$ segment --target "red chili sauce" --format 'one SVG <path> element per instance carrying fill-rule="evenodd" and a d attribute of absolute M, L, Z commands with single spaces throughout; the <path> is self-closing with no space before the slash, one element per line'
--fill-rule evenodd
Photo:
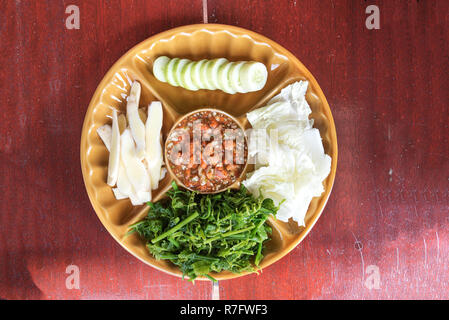
<path fill-rule="evenodd" d="M 171 132 L 167 140 L 166 146 L 169 165 L 172 171 L 187 188 L 204 193 L 215 192 L 225 189 L 236 181 L 243 171 L 247 158 L 247 146 L 244 133 L 240 126 L 233 119 L 221 112 L 204 110 L 192 114 L 183 119 Z"/>

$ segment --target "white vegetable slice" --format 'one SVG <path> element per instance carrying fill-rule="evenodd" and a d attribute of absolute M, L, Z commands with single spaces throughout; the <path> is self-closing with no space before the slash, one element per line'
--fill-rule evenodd
<path fill-rule="evenodd" d="M 151 192 L 145 191 L 139 191 L 141 192 L 137 192 L 137 197 L 141 205 L 142 204 L 146 202 L 151 201 L 152 197 L 151 196 Z"/>
<path fill-rule="evenodd" d="M 165 70 L 167 66 L 171 59 L 165 56 L 160 56 L 154 61 L 153 66 L 153 74 L 158 80 L 163 82 L 167 82 L 167 80 L 165 74 Z"/>
<path fill-rule="evenodd" d="M 127 176 L 125 167 L 123 163 L 120 158 L 119 171 L 117 181 L 117 187 L 112 189 L 116 199 L 119 200 L 129 198 L 132 204 L 135 206 L 143 204 L 145 202 L 151 201 L 151 192 L 147 191 L 135 192 L 131 183 Z M 105 125 L 98 128 L 97 132 L 108 150 L 109 152 L 112 138 L 112 129 L 110 125 Z M 166 169 L 161 167 L 161 180 L 165 175 Z"/>
<path fill-rule="evenodd" d="M 309 115 L 311 111 L 305 98 L 308 82 L 303 80 L 287 86 L 265 106 L 247 114 L 247 118 L 257 133 L 250 136 L 248 151 L 251 156 L 257 154 L 255 166 L 256 170 L 247 174 L 247 179 L 242 182 L 256 197 L 260 192 L 266 197 L 273 199 L 276 204 L 284 201 L 276 215 L 276 219 L 286 222 L 291 218 L 300 225 L 304 225 L 304 219 L 312 199 L 321 195 L 324 190 L 323 181 L 330 173 L 332 161 L 331 157 L 325 153 L 319 130 L 313 127 Z M 262 144 L 256 140 L 257 136 L 261 137 Z"/>
<path fill-rule="evenodd" d="M 229 79 L 230 85 L 233 89 L 235 91 L 241 93 L 245 93 L 247 92 L 243 86 L 241 85 L 240 76 L 240 71 L 245 63 L 245 62 L 241 61 L 239 62 L 232 62 L 231 65 L 229 73 Z"/>
<path fill-rule="evenodd" d="M 109 125 L 107 124 L 102 126 L 97 129 L 97 132 L 107 149 L 109 152 L 112 138 L 112 127 Z"/>
<path fill-rule="evenodd" d="M 141 88 L 140 83 L 135 81 L 132 85 L 130 94 L 128 98 L 127 105 L 127 114 L 129 126 L 133 137 L 137 147 L 136 153 L 139 158 L 143 159 L 145 151 L 145 126 L 140 118 L 138 108 L 140 97 L 141 92 Z"/>
<path fill-rule="evenodd" d="M 179 83 L 176 82 L 175 77 L 175 72 L 178 64 L 180 60 L 179 58 L 173 58 L 175 59 L 171 59 L 166 68 L 165 74 L 167 82 L 171 85 L 174 86 L 179 86 Z"/>
<path fill-rule="evenodd" d="M 146 127 L 146 159 L 148 166 L 152 189 L 157 189 L 160 178 L 161 173 L 161 169 L 163 158 L 162 153 L 161 138 L 161 132 L 163 117 L 162 103 L 158 101 L 156 101 L 151 103 L 148 109 L 148 116 L 145 127 Z"/>
<path fill-rule="evenodd" d="M 118 124 L 117 114 L 117 110 L 113 108 L 112 123 L 112 128 L 111 141 L 109 158 L 108 167 L 108 174 L 107 183 L 109 186 L 113 186 L 116 184 L 118 176 L 120 160 L 120 134 Z"/>
<path fill-rule="evenodd" d="M 191 77 L 194 84 L 200 89 L 205 89 L 206 87 L 201 78 L 201 70 L 204 65 L 209 61 L 205 59 L 193 63 L 195 64 L 192 66 Z"/>
<path fill-rule="evenodd" d="M 134 193 L 131 183 L 128 178 L 126 174 L 126 170 L 123 161 L 121 160 L 120 162 L 119 173 L 117 181 L 117 188 L 120 193 L 129 197 Z M 116 194 L 116 198 L 118 199 L 117 196 Z"/>
<path fill-rule="evenodd" d="M 175 73 L 174 76 L 175 81 L 177 82 L 179 86 L 183 87 L 182 82 L 182 72 L 184 68 L 190 61 L 191 60 L 185 59 L 180 59 L 174 70 Z"/>
<path fill-rule="evenodd" d="M 230 86 L 229 72 L 232 66 L 232 63 L 228 62 L 220 67 L 218 74 L 219 82 L 220 89 L 229 94 L 234 94 L 237 92 Z"/>
<path fill-rule="evenodd" d="M 114 194 L 116 199 L 119 200 L 125 199 L 129 196 L 122 193 L 121 192 L 118 188 L 113 188 L 112 190 Z"/>
<path fill-rule="evenodd" d="M 190 61 L 187 65 L 186 64 L 181 72 L 181 82 L 183 87 L 189 90 L 196 91 L 200 88 L 193 82 L 192 77 L 192 69 L 196 62 L 194 62 Z"/>
<path fill-rule="evenodd" d="M 141 160 L 137 157 L 135 148 L 134 143 L 130 129 L 126 129 L 121 136 L 121 158 L 126 171 L 126 175 L 131 183 L 133 189 L 136 193 L 144 191 L 151 191 L 151 184 L 148 172 L 145 167 Z"/>
<path fill-rule="evenodd" d="M 118 176 L 117 181 L 117 187 L 112 189 L 113 192 L 117 200 L 128 198 L 130 194 L 133 194 L 132 186 L 128 179 L 126 175 L 125 169 L 122 161 L 120 160 Z M 97 132 L 104 143 L 109 152 L 110 150 L 111 143 L 112 139 L 112 127 L 109 125 L 105 125 L 97 129 Z"/>
<path fill-rule="evenodd" d="M 268 71 L 264 64 L 259 62 L 248 62 L 243 65 L 240 71 L 240 82 L 241 84 L 247 92 L 253 91 L 257 91 L 261 89 L 265 86 L 268 76 Z"/>
<path fill-rule="evenodd" d="M 164 179 L 166 175 L 167 171 L 168 170 L 164 167 L 162 167 L 160 173 L 160 180 Z"/>
<path fill-rule="evenodd" d="M 211 79 L 208 74 L 209 73 L 208 71 L 212 66 L 212 65 L 214 62 L 214 60 L 208 60 L 202 67 L 201 65 L 200 76 L 201 81 L 204 85 L 205 90 L 206 89 L 213 90 L 217 89 L 213 84 L 212 80 Z"/>
<path fill-rule="evenodd" d="M 131 200 L 132 205 L 136 206 L 141 205 L 144 203 L 141 201 L 140 200 L 136 194 L 130 194 L 129 196 L 130 202 Z"/>
<path fill-rule="evenodd" d="M 221 87 L 219 83 L 219 78 L 218 76 L 220 68 L 226 63 L 228 62 L 228 60 L 224 58 L 220 58 L 212 60 L 213 61 L 209 66 L 208 64 L 207 74 L 208 78 L 211 82 L 213 86 L 216 89 L 221 89 Z"/>

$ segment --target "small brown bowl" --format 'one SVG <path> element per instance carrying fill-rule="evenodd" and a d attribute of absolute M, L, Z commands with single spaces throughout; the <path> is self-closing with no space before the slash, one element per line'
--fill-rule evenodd
<path fill-rule="evenodd" d="M 168 137 L 170 137 L 172 133 L 176 128 L 183 120 L 196 113 L 206 111 L 221 113 L 229 118 L 234 121 L 242 132 L 246 132 L 242 123 L 241 124 L 242 119 L 238 119 L 227 113 L 219 109 L 215 108 L 200 108 L 184 115 L 180 118 L 177 121 L 173 126 L 168 134 L 165 142 L 164 155 L 165 162 L 167 170 L 170 175 L 175 181 L 177 185 L 189 190 L 197 192 L 203 194 L 213 194 L 222 192 L 228 189 L 238 189 L 242 180 L 245 176 L 248 165 L 248 155 L 245 156 L 245 161 L 244 166 L 239 176 L 235 180 L 234 182 L 224 188 L 213 191 L 200 191 L 186 186 L 173 171 L 170 165 L 171 161 L 169 159 L 167 149 L 167 145 L 169 141 Z M 244 139 L 245 147 L 247 147 L 247 138 L 245 134 Z"/>

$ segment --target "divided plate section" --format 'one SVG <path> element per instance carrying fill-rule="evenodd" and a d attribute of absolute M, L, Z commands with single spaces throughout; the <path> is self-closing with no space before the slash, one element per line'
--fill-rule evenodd
<path fill-rule="evenodd" d="M 309 83 L 306 95 L 306 99 L 312 111 L 309 118 L 314 120 L 313 127 L 318 129 L 322 140 L 325 153 L 332 157 L 331 172 L 323 182 L 325 191 L 318 197 L 314 197 L 311 202 L 305 217 L 305 226 L 299 226 L 296 222 L 291 219 L 287 222 L 274 219 L 270 219 L 270 225 L 274 226 L 282 235 L 282 248 L 277 251 L 272 251 L 267 249 L 267 255 L 264 259 L 276 261 L 281 258 L 292 249 L 301 242 L 317 221 L 328 199 L 333 183 L 335 177 L 337 158 L 337 149 L 335 129 L 331 113 L 324 96 L 316 81 L 310 73 L 306 70 L 304 66 L 297 61 L 297 65 L 287 79 L 280 83 L 277 88 L 267 95 L 265 99 L 256 105 L 252 110 L 265 105 L 271 98 L 279 93 L 285 87 L 295 82 L 307 80 Z M 247 122 L 245 127 L 251 127 Z M 242 116 L 241 122 L 245 121 Z"/>
<path fill-rule="evenodd" d="M 87 180 L 89 196 L 94 198 L 102 219 L 118 239 L 125 234 L 130 221 L 142 216 L 147 210 L 147 205 L 133 207 L 129 199 L 116 200 L 111 187 L 106 184 L 108 166 L 109 152 L 97 133 L 97 129 L 103 125 L 112 123 L 111 117 L 113 108 L 118 110 L 119 114 L 126 114 L 126 104 L 132 82 L 136 80 L 141 83 L 141 94 L 139 106 L 147 115 L 148 105 L 153 101 L 159 100 L 152 92 L 147 83 L 134 72 L 128 68 L 122 67 L 110 76 L 97 96 L 92 109 L 86 116 L 89 129 L 87 135 L 87 150 L 83 156 L 88 169 Z M 164 141 L 178 114 L 171 109 L 171 107 L 163 103 L 163 119 L 162 136 Z M 172 180 L 171 176 L 167 173 L 164 179 L 160 181 L 158 189 L 152 191 L 153 200 L 157 201 L 164 195 Z"/>
<path fill-rule="evenodd" d="M 247 35 L 225 31 L 211 31 L 203 29 L 188 33 L 179 33 L 173 36 L 165 38 L 153 43 L 139 52 L 133 60 L 136 70 L 150 83 L 154 90 L 178 112 L 184 114 L 202 107 L 211 107 L 220 109 L 236 117 L 243 115 L 254 106 L 269 92 L 285 79 L 291 71 L 289 62 L 287 57 L 277 52 L 268 44 L 256 41 Z M 238 93 L 233 95 L 225 93 L 220 90 L 204 90 L 192 91 L 179 87 L 174 87 L 155 78 L 152 71 L 154 60 L 163 55 L 173 58 L 177 57 L 189 59 L 193 61 L 225 57 L 230 61 L 258 61 L 265 64 L 269 73 L 266 85 L 262 90 L 244 94 Z"/>

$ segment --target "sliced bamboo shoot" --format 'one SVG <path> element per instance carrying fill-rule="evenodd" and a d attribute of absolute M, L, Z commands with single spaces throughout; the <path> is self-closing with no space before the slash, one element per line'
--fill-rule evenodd
<path fill-rule="evenodd" d="M 167 171 L 168 170 L 164 167 L 162 167 L 160 173 L 160 180 L 164 179 L 166 175 Z"/>
<path fill-rule="evenodd" d="M 131 200 L 132 205 L 136 206 L 144 204 L 143 203 L 143 202 L 139 200 L 139 198 L 134 194 L 130 194 L 129 196 L 130 202 Z"/>
<path fill-rule="evenodd" d="M 127 116 L 130 129 L 135 142 L 137 147 L 136 152 L 137 156 L 141 159 L 143 159 L 145 152 L 145 126 L 140 118 L 138 109 L 141 91 L 141 87 L 139 82 L 134 81 L 131 88 L 127 103 Z"/>
<path fill-rule="evenodd" d="M 123 162 L 121 159 L 120 164 L 119 171 L 119 175 L 117 181 L 117 188 L 120 192 L 122 194 L 127 196 L 128 197 L 134 193 L 133 187 L 126 174 L 126 170 Z"/>
<path fill-rule="evenodd" d="M 110 150 L 108 168 L 108 176 L 107 183 L 109 186 L 113 186 L 116 184 L 118 176 L 120 160 L 120 136 L 118 124 L 117 114 L 117 110 L 113 108 L 112 125 L 112 132 Z"/>
<path fill-rule="evenodd" d="M 149 178 L 149 174 L 144 165 L 137 155 L 136 150 L 130 129 L 126 129 L 121 136 L 121 158 L 125 168 L 126 174 L 128 178 L 131 183 L 136 194 L 140 192 L 151 191 L 151 182 Z"/>
<path fill-rule="evenodd" d="M 112 128 L 110 125 L 106 124 L 101 127 L 98 128 L 97 131 L 98 134 L 101 139 L 109 152 L 112 138 Z"/>
<path fill-rule="evenodd" d="M 161 174 L 161 169 L 163 158 L 162 154 L 161 137 L 161 132 L 163 117 L 162 105 L 160 101 L 152 102 L 148 108 L 148 117 L 145 125 L 146 133 L 146 159 L 148 166 L 152 189 L 157 189 L 159 182 Z"/>
<path fill-rule="evenodd" d="M 116 199 L 120 200 L 132 197 L 131 201 L 132 201 L 133 205 L 137 205 L 142 204 L 137 200 L 137 196 L 133 195 L 134 192 L 131 184 L 126 174 L 124 166 L 122 161 L 120 159 L 119 171 L 116 184 L 117 184 L 117 187 L 112 189 Z M 105 125 L 98 128 L 97 132 L 108 150 L 109 152 L 112 138 L 112 127 L 109 125 Z M 118 118 L 120 124 L 120 115 Z"/>
<path fill-rule="evenodd" d="M 113 188 L 112 190 L 114 194 L 116 199 L 119 200 L 125 199 L 129 196 L 122 193 L 121 192 L 118 188 Z"/>
<path fill-rule="evenodd" d="M 146 202 L 151 201 L 152 197 L 151 196 L 151 191 L 142 191 L 137 193 L 137 197 L 138 199 L 142 204 Z"/>

